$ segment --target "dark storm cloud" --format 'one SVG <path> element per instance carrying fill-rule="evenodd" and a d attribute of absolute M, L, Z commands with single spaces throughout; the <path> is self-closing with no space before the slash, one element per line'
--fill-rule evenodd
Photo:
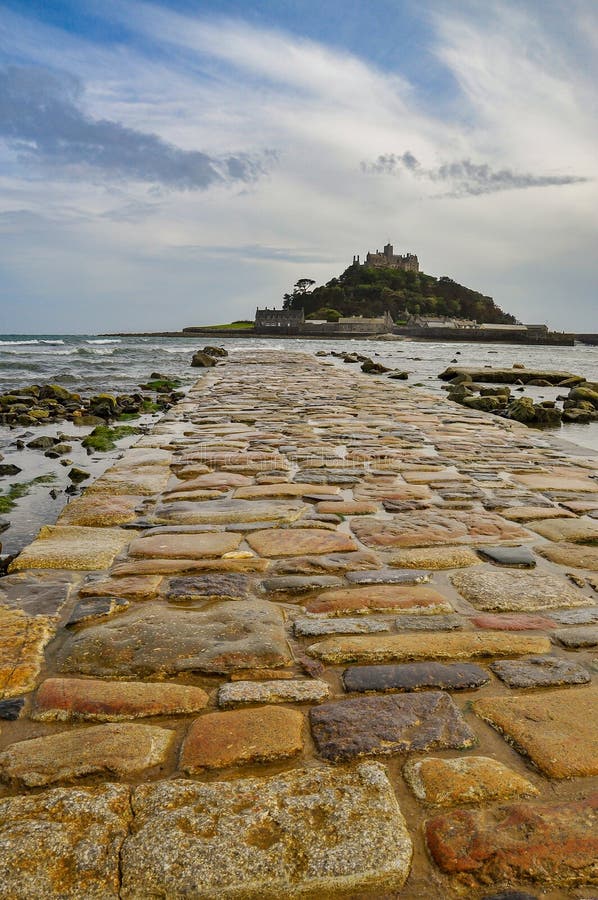
<path fill-rule="evenodd" d="M 560 186 L 588 181 L 588 178 L 578 176 L 536 175 L 525 173 L 516 173 L 509 169 L 493 170 L 488 164 L 476 164 L 466 160 L 446 164 L 432 169 L 423 167 L 412 153 L 408 151 L 400 155 L 392 154 L 380 155 L 374 162 L 361 162 L 362 171 L 368 174 L 397 175 L 404 171 L 431 182 L 446 184 L 449 188 L 448 196 L 482 195 L 507 190 L 535 187 Z"/>
<path fill-rule="evenodd" d="M 217 184 L 251 182 L 264 173 L 270 154 L 261 159 L 239 154 L 216 158 L 199 151 L 184 150 L 166 142 L 157 135 L 129 128 L 116 121 L 91 118 L 82 108 L 82 89 L 80 81 L 69 74 L 37 68 L 10 67 L 0 71 L 0 134 L 24 161 L 62 169 L 72 177 L 91 176 L 94 171 L 115 179 L 143 181 L 178 190 L 201 190 Z"/>

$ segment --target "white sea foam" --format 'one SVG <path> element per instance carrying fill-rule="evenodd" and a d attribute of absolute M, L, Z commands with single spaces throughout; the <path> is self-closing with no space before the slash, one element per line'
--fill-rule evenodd
<path fill-rule="evenodd" d="M 85 343 L 90 344 L 115 344 L 122 343 L 121 339 L 94 339 L 92 340 L 86 340 Z"/>
<path fill-rule="evenodd" d="M 36 345 L 40 343 L 40 341 L 35 339 L 34 340 L 12 341 L 0 341 L 0 346 L 10 346 L 31 345 Z"/>

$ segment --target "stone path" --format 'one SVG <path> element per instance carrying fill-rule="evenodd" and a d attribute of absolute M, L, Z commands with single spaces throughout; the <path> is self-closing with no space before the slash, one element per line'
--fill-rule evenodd
<path fill-rule="evenodd" d="M 192 391 L 26 549 L 0 584 L 0 898 L 244 900 L 439 898 L 595 898 L 598 894 L 598 591 L 595 520 L 584 514 L 598 489 L 598 459 L 513 423 L 457 406 L 411 387 L 294 352 L 236 353 L 201 379 Z"/>

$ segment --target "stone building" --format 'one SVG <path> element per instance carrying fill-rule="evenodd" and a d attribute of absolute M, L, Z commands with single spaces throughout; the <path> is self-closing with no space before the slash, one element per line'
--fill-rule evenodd
<path fill-rule="evenodd" d="M 261 309 L 257 308 L 254 323 L 254 332 L 260 333 L 298 334 L 300 332 L 305 320 L 303 308 L 299 310 L 293 309 L 271 309 L 267 308 Z"/>
<path fill-rule="evenodd" d="M 418 258 L 415 254 L 407 253 L 403 255 L 394 254 L 394 249 L 392 244 L 389 243 L 384 246 L 382 253 L 378 250 L 374 253 L 368 251 L 363 265 L 368 267 L 397 269 L 418 272 L 419 268 Z M 359 256 L 354 256 L 353 261 L 354 264 L 360 264 Z"/>

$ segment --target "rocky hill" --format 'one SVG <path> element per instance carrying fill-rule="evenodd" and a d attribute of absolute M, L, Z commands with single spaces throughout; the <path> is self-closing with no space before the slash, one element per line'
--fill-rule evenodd
<path fill-rule="evenodd" d="M 284 308 L 304 308 L 306 317 L 332 319 L 341 315 L 381 316 L 388 309 L 396 323 L 404 322 L 411 315 L 439 315 L 476 320 L 480 323 L 515 324 L 517 319 L 499 308 L 491 298 L 461 285 L 446 276 L 438 278 L 424 273 L 394 269 L 367 267 L 353 263 L 338 278 L 334 278 L 326 284 L 310 290 L 310 279 L 301 279 L 291 294 L 285 294 Z"/>

